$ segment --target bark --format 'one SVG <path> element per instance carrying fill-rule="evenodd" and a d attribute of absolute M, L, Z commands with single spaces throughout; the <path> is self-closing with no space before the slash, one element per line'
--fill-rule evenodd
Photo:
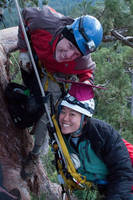
<path fill-rule="evenodd" d="M 17 31 L 18 31 L 17 27 L 9 28 L 8 29 L 0 30 L 0 106 L 0 162 L 2 166 L 4 178 L 4 185 L 8 190 L 12 190 L 13 188 L 17 188 L 21 192 L 22 200 L 30 200 L 30 192 L 32 192 L 38 196 L 42 193 L 46 193 L 46 200 L 56 200 L 60 198 L 60 186 L 50 182 L 47 177 L 44 169 L 42 165 L 41 160 L 37 167 L 36 172 L 33 178 L 28 181 L 23 181 L 20 175 L 21 166 L 21 162 L 32 148 L 33 143 L 33 139 L 31 135 L 25 130 L 21 130 L 16 128 L 13 123 L 7 109 L 7 105 L 4 96 L 4 90 L 6 86 L 10 79 L 9 75 L 9 71 L 10 63 L 9 61 L 10 53 L 17 50 Z"/>

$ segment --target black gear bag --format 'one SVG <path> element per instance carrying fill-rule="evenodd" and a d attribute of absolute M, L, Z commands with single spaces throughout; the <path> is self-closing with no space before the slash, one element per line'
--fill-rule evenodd
<path fill-rule="evenodd" d="M 37 97 L 29 92 L 29 91 L 26 87 L 19 84 L 15 83 L 12 82 L 7 85 L 5 92 L 5 96 L 7 100 L 8 106 L 8 110 L 14 123 L 18 128 L 22 129 L 30 127 L 36 122 L 38 121 L 45 111 L 43 100 L 40 97 L 40 102 L 38 96 Z"/>

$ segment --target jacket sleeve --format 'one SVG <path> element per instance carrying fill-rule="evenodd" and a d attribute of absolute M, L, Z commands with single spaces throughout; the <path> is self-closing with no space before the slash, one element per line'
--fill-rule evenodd
<path fill-rule="evenodd" d="M 133 194 L 131 194 L 131 189 L 133 185 L 133 170 L 130 159 L 129 154 L 125 145 L 121 137 L 118 133 L 118 132 L 114 130 L 111 126 L 108 126 L 108 128 L 106 128 L 101 132 L 105 135 L 102 137 L 107 138 L 103 141 L 105 141 L 103 150 L 103 155 L 104 161 L 108 167 L 109 173 L 107 178 L 108 182 L 106 193 L 106 200 L 129 200 L 133 199 Z"/>
<path fill-rule="evenodd" d="M 82 82 L 86 81 L 87 80 L 91 81 L 89 82 L 93 84 L 94 78 L 94 72 L 96 67 L 96 63 L 92 60 L 91 55 L 91 54 L 86 55 L 88 56 L 84 56 L 79 59 L 77 59 L 76 65 L 75 69 L 78 71 L 79 70 L 80 72 L 78 76 L 79 80 Z"/>
<path fill-rule="evenodd" d="M 17 44 L 18 48 L 21 52 L 26 52 L 28 50 L 25 40 L 23 31 L 20 23 L 19 22 L 18 33 L 18 40 Z M 28 37 L 29 31 L 28 27 L 29 21 L 29 17 L 26 16 L 29 16 L 32 10 L 32 8 L 25 8 L 22 12 L 22 16 L 25 28 L 27 35 Z M 31 22 L 32 18 L 31 20 L 30 18 L 30 24 Z"/>

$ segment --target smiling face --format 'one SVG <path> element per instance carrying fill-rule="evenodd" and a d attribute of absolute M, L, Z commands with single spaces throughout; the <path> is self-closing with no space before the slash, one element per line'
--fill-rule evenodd
<path fill-rule="evenodd" d="M 59 118 L 59 122 L 61 129 L 62 134 L 70 134 L 76 131 L 80 128 L 81 116 L 81 114 L 80 113 L 73 110 L 67 107 L 63 106 L 60 113 Z"/>
<path fill-rule="evenodd" d="M 79 57 L 81 57 L 81 53 L 78 50 L 70 41 L 65 38 L 64 38 L 60 40 L 57 44 L 55 52 L 55 58 L 57 61 L 58 62 L 66 62 L 74 60 Z"/>

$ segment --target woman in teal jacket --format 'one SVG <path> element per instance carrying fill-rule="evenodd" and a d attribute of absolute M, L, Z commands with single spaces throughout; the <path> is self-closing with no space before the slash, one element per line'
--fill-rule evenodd
<path fill-rule="evenodd" d="M 99 190 L 103 192 L 106 200 L 129 200 L 133 199 L 132 189 L 133 181 L 133 171 L 131 162 L 127 148 L 119 133 L 115 130 L 108 124 L 98 119 L 92 118 L 94 111 L 94 96 L 92 87 L 87 85 L 83 84 L 79 88 L 79 83 L 76 83 L 71 86 L 69 93 L 65 96 L 60 105 L 59 118 L 59 123 L 62 133 L 70 154 L 72 160 L 78 172 L 86 177 L 88 181 L 91 181 L 98 186 Z"/>

